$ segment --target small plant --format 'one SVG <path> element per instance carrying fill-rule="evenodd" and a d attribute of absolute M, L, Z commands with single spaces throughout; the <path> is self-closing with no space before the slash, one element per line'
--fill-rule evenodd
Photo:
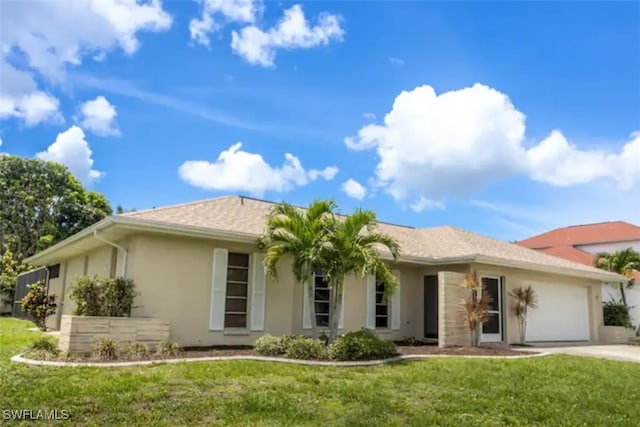
<path fill-rule="evenodd" d="M 165 357 L 171 357 L 178 356 L 182 354 L 182 349 L 178 343 L 169 341 L 170 340 L 165 340 L 159 344 L 155 354 Z"/>
<path fill-rule="evenodd" d="M 468 292 L 467 296 L 459 301 L 462 309 L 465 322 L 470 332 L 471 345 L 477 348 L 480 344 L 480 331 L 483 323 L 489 319 L 489 305 L 491 301 L 491 297 L 486 291 L 478 279 L 477 275 L 474 271 L 473 273 L 466 275 L 462 285 Z"/>
<path fill-rule="evenodd" d="M 147 358 L 149 356 L 149 352 L 147 348 L 144 344 L 138 343 L 134 343 L 127 348 L 125 353 L 125 357 L 130 360 L 139 360 Z"/>
<path fill-rule="evenodd" d="M 256 353 L 265 356 L 280 356 L 285 354 L 287 349 L 287 341 L 286 336 L 273 336 L 268 334 L 264 335 L 257 339 L 254 345 L 254 349 Z"/>
<path fill-rule="evenodd" d="M 381 339 L 371 330 L 362 328 L 361 330 L 349 332 L 337 338 L 329 347 L 329 354 L 330 358 L 342 361 L 385 359 L 393 356 L 396 352 L 396 348 L 394 343 L 390 341 Z"/>
<path fill-rule="evenodd" d="M 45 331 L 46 329 L 46 318 L 56 312 L 55 295 L 47 295 L 47 290 L 44 285 L 44 281 L 41 280 L 28 286 L 29 292 L 21 301 L 21 309 L 30 316 L 35 324 L 40 330 Z"/>
<path fill-rule="evenodd" d="M 48 337 L 40 337 L 33 342 L 29 347 L 26 352 L 27 357 L 37 360 L 53 360 L 57 358 L 59 354 L 56 343 Z"/>
<path fill-rule="evenodd" d="M 608 301 L 603 303 L 603 310 L 604 324 L 607 326 L 615 326 L 632 327 L 631 322 L 629 310 L 629 307 L 621 301 Z"/>
<path fill-rule="evenodd" d="M 285 355 L 288 358 L 294 359 L 311 360 L 313 359 L 318 360 L 326 359 L 326 348 L 323 342 L 318 339 L 303 337 L 294 337 L 288 343 Z"/>
<path fill-rule="evenodd" d="M 528 310 L 537 308 L 537 296 L 530 285 L 525 288 L 517 288 L 510 292 L 510 295 L 514 300 L 513 310 L 518 320 L 518 324 L 520 336 L 520 343 L 524 345 L 526 338 L 527 316 Z"/>
<path fill-rule="evenodd" d="M 70 298 L 77 304 L 73 312 L 74 315 L 89 316 L 100 316 L 102 311 L 102 299 L 101 295 L 100 282 L 97 277 L 81 276 L 76 279 L 71 285 L 70 294 Z"/>
<path fill-rule="evenodd" d="M 71 284 L 70 298 L 76 302 L 76 307 L 73 314 L 87 316 L 95 316 L 128 317 L 133 307 L 134 298 L 139 294 L 135 291 L 135 284 L 131 279 L 117 278 L 100 279 L 96 276 L 92 277 L 85 276 L 81 276 Z"/>
<path fill-rule="evenodd" d="M 103 337 L 97 341 L 94 345 L 93 352 L 93 357 L 98 360 L 111 361 L 119 359 L 119 351 L 117 342 L 113 338 L 109 337 Z"/>

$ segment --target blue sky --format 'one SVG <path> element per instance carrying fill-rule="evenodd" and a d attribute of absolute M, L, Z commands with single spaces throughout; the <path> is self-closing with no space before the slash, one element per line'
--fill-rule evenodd
<path fill-rule="evenodd" d="M 315 198 L 334 197 L 346 213 L 359 206 L 376 210 L 381 220 L 422 227 L 450 224 L 504 239 L 517 239 L 558 226 L 619 219 L 640 223 L 640 133 L 640 77 L 640 3 L 632 2 L 425 3 L 421 2 L 264 2 L 245 0 L 126 2 L 111 0 L 98 3 L 80 2 L 72 9 L 67 2 L 3 2 L 1 7 L 0 124 L 1 152 L 64 162 L 88 187 L 104 193 L 114 205 L 140 209 L 229 194 L 242 194 L 305 205 Z"/>

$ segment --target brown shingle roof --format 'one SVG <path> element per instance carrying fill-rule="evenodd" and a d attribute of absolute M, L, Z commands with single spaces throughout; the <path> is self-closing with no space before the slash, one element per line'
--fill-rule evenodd
<path fill-rule="evenodd" d="M 621 221 L 599 223 L 573 226 L 556 229 L 518 242 L 519 245 L 534 249 L 539 249 L 560 246 L 574 246 L 578 245 L 636 240 L 640 240 L 640 226 Z"/>
<path fill-rule="evenodd" d="M 577 263 L 512 244 L 449 226 L 445 226 L 421 229 L 385 223 L 379 223 L 379 230 L 389 234 L 397 239 L 401 247 L 402 256 L 432 260 L 480 256 L 527 264 L 561 268 L 584 272 L 602 272 L 592 267 Z M 123 214 L 125 217 L 170 224 L 208 228 L 224 231 L 254 234 L 258 236 L 263 232 L 267 216 L 274 203 L 240 196 L 227 196 L 219 198 L 199 201 L 154 209 Z"/>

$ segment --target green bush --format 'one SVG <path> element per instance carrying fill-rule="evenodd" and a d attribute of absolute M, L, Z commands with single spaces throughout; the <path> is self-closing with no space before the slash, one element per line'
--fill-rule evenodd
<path fill-rule="evenodd" d="M 386 359 L 396 354 L 395 344 L 391 341 L 379 339 L 373 331 L 366 329 L 362 329 L 358 331 L 349 332 L 337 338 L 329 347 L 329 357 L 336 360 L 345 361 L 363 360 Z"/>
<path fill-rule="evenodd" d="M 313 359 L 318 360 L 326 359 L 326 348 L 323 342 L 318 339 L 309 338 L 300 336 L 301 337 L 291 337 L 288 341 L 285 356 L 292 359 L 300 359 L 309 360 Z"/>
<path fill-rule="evenodd" d="M 98 360 L 107 361 L 111 361 L 119 359 L 119 351 L 117 342 L 112 338 L 108 337 L 104 337 L 96 341 L 94 345 L 93 352 L 93 357 Z"/>
<path fill-rule="evenodd" d="M 29 315 L 40 330 L 45 331 L 46 329 L 46 318 L 55 313 L 57 306 L 55 302 L 55 295 L 47 295 L 47 290 L 42 280 L 27 286 L 30 292 L 21 300 L 21 307 L 23 311 Z"/>
<path fill-rule="evenodd" d="M 130 360 L 139 360 L 147 358 L 149 356 L 149 352 L 147 348 L 144 344 L 139 343 L 135 343 L 130 345 L 125 352 L 125 357 Z"/>
<path fill-rule="evenodd" d="M 54 360 L 58 358 L 59 352 L 56 345 L 55 341 L 47 337 L 40 337 L 33 342 L 25 352 L 26 357 L 37 360 Z"/>
<path fill-rule="evenodd" d="M 631 327 L 631 321 L 629 311 L 629 307 L 621 302 L 612 301 L 608 301 L 603 303 L 603 310 L 604 324 L 608 326 L 618 326 Z"/>
<path fill-rule="evenodd" d="M 178 356 L 182 354 L 182 349 L 178 343 L 166 340 L 160 343 L 155 353 L 160 356 L 169 357 Z"/>
<path fill-rule="evenodd" d="M 294 340 L 303 337 L 298 335 L 293 335 L 273 336 L 268 334 L 258 338 L 255 343 L 254 348 L 255 352 L 264 356 L 282 356 L 286 353 L 290 343 Z"/>
<path fill-rule="evenodd" d="M 137 293 L 135 290 L 135 284 L 131 279 L 117 278 L 100 279 L 96 276 L 92 277 L 85 276 L 81 276 L 72 283 L 70 293 L 70 298 L 76 302 L 76 307 L 73 314 L 87 316 L 95 316 L 128 317 L 134 307 L 133 303 Z"/>

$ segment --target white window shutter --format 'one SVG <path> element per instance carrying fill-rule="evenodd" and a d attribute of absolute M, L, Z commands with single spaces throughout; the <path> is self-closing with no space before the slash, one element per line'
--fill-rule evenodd
<path fill-rule="evenodd" d="M 266 279 L 263 261 L 264 263 L 265 254 L 261 253 L 254 253 L 252 266 L 253 274 L 251 286 L 251 306 L 250 329 L 253 331 L 260 331 L 264 330 L 265 310 L 266 284 Z"/>
<path fill-rule="evenodd" d="M 344 327 L 344 312 L 345 302 L 344 304 L 345 296 L 345 290 L 343 289 L 342 295 L 342 299 L 340 315 L 339 320 L 338 329 L 343 329 Z"/>
<path fill-rule="evenodd" d="M 374 330 L 376 326 L 376 279 L 375 275 L 367 275 L 366 278 L 366 328 Z"/>
<path fill-rule="evenodd" d="M 210 320 L 210 330 L 219 331 L 224 329 L 225 306 L 226 300 L 227 271 L 228 261 L 228 250 L 221 248 L 215 248 L 213 254 L 211 303 Z"/>
<path fill-rule="evenodd" d="M 393 270 L 393 274 L 397 279 L 398 285 L 391 299 L 391 329 L 395 330 L 399 330 L 401 326 L 401 276 L 399 270 Z"/>
<path fill-rule="evenodd" d="M 309 303 L 309 297 L 308 284 L 304 283 L 303 286 L 303 308 L 302 325 L 303 329 L 311 329 L 312 325 L 311 324 L 311 319 Z"/>

